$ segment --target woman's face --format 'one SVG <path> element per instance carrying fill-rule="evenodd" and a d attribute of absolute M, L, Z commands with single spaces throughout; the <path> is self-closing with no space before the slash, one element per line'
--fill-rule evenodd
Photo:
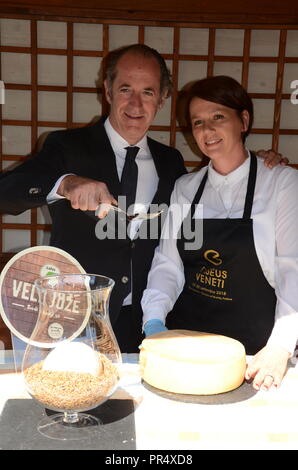
<path fill-rule="evenodd" d="M 192 128 L 192 132 L 197 144 L 202 152 L 210 158 L 215 160 L 219 159 L 236 157 L 243 153 L 244 147 L 242 140 L 242 132 L 246 132 L 249 122 L 249 114 L 246 110 L 241 113 L 241 119 L 234 109 L 212 102 L 204 100 L 200 98 L 193 98 L 190 104 L 190 116 Z"/>

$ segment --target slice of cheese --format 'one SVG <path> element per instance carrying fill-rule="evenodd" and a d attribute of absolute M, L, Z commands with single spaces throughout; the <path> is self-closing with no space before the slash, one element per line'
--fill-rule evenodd
<path fill-rule="evenodd" d="M 230 391 L 240 386 L 243 382 L 246 366 L 246 355 L 244 346 L 237 340 L 221 335 L 185 330 L 171 330 L 153 335 L 143 340 L 140 353 L 140 364 L 143 378 L 148 384 L 165 391 L 181 394 L 212 395 Z"/>

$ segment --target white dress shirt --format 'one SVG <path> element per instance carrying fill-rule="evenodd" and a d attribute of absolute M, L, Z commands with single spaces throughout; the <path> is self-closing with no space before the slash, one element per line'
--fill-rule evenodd
<path fill-rule="evenodd" d="M 268 282 L 275 290 L 277 301 L 274 326 L 268 342 L 280 345 L 293 354 L 298 337 L 298 171 L 289 167 L 277 166 L 271 170 L 265 167 L 262 159 L 258 158 L 258 170 L 252 211 L 254 239 L 256 251 L 261 267 Z M 144 314 L 143 324 L 154 317 L 164 321 L 184 287 L 184 273 L 183 264 L 177 249 L 177 235 L 182 223 L 183 215 L 187 213 L 207 168 L 198 172 L 185 175 L 177 180 L 171 198 L 171 204 L 181 209 L 176 211 L 169 210 L 164 226 L 159 247 L 157 247 L 148 278 L 147 288 L 144 292 L 142 306 Z M 198 207 L 193 217 L 199 218 L 203 207 L 203 218 L 242 218 L 249 171 L 250 159 L 246 159 L 242 165 L 227 175 L 221 175 L 214 170 L 210 161 L 208 168 L 208 179 Z"/>
<path fill-rule="evenodd" d="M 148 144 L 146 134 L 139 142 L 134 144 L 140 148 L 136 157 L 136 161 L 138 168 L 138 177 L 136 194 L 136 198 L 133 210 L 134 213 L 147 212 L 148 209 L 157 189 L 159 180 L 156 169 Z M 117 133 L 110 123 L 109 118 L 106 118 L 104 125 L 105 129 L 115 155 L 119 181 L 121 181 L 122 172 L 125 163 L 126 151 L 125 147 L 129 146 L 129 143 Z M 50 192 L 47 197 L 47 201 L 49 204 L 65 197 L 56 194 L 60 184 L 66 174 L 59 178 Z M 132 220 L 129 225 L 129 230 L 128 234 L 131 239 L 134 238 L 142 221 L 140 220 Z M 123 305 L 127 305 L 131 304 L 131 293 L 125 300 Z"/>
<path fill-rule="evenodd" d="M 136 157 L 136 161 L 138 168 L 138 177 L 135 202 L 134 207 L 134 213 L 147 212 L 148 209 L 157 189 L 159 179 L 157 173 L 156 169 L 147 141 L 147 137 L 146 135 L 134 145 L 140 147 Z M 125 162 L 126 152 L 126 147 L 129 146 L 128 142 L 118 134 L 112 126 L 108 118 L 107 118 L 104 124 L 105 128 L 116 158 L 116 163 L 119 180 L 121 180 L 122 173 Z M 135 229 L 140 225 L 140 221 L 134 221 L 137 222 Z M 135 234 L 135 230 L 130 235 L 132 239 Z"/>

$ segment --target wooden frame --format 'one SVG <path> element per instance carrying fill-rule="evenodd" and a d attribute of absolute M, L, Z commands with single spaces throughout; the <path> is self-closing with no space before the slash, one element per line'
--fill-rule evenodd
<path fill-rule="evenodd" d="M 182 2 L 178 0 L 145 0 L 141 2 L 137 0 L 91 0 L 49 0 L 45 2 L 40 0 L 1 0 L 0 13 L 15 15 L 40 16 L 56 18 L 61 17 L 94 20 L 99 19 L 125 21 L 138 21 L 140 25 L 145 21 L 163 21 L 166 26 L 169 22 L 192 23 L 202 23 L 231 24 L 296 25 L 298 21 L 298 5 L 291 0 L 252 0 L 244 5 L 237 0 L 230 0 L 226 2 L 215 0 L 211 3 L 206 0 L 186 0 Z"/>

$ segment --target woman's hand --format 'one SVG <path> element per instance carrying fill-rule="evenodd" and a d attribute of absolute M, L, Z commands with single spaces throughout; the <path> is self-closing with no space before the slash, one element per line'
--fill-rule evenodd
<path fill-rule="evenodd" d="M 158 319 L 150 319 L 152 320 L 148 320 L 144 325 L 144 326 L 143 330 L 146 338 L 154 334 L 166 331 L 168 330 L 162 321 Z"/>
<path fill-rule="evenodd" d="M 249 364 L 248 364 L 245 376 L 246 380 L 253 379 L 253 387 L 257 390 L 268 390 L 271 386 L 279 387 L 286 372 L 288 360 L 290 357 L 290 353 L 282 347 L 275 345 L 268 345 L 263 348 L 254 356 Z"/>

